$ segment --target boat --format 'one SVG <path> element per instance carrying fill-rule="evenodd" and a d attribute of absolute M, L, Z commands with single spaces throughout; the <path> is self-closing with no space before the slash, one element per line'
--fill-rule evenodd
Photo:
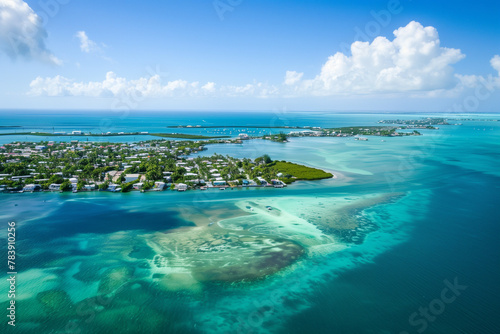
<path fill-rule="evenodd" d="M 227 188 L 223 187 L 218 188 L 221 190 L 225 190 Z"/>

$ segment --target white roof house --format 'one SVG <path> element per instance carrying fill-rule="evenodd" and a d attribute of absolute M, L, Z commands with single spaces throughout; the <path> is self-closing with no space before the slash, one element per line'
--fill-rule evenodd
<path fill-rule="evenodd" d="M 179 183 L 178 185 L 177 183 L 176 189 L 179 191 L 183 191 L 187 190 L 188 186 L 187 185 L 183 183 Z"/>
<path fill-rule="evenodd" d="M 60 184 L 53 184 L 49 185 L 49 190 L 54 191 L 60 190 Z"/>
<path fill-rule="evenodd" d="M 141 176 L 141 174 L 126 174 L 125 177 L 125 181 L 126 183 L 134 181 L 140 178 Z"/>

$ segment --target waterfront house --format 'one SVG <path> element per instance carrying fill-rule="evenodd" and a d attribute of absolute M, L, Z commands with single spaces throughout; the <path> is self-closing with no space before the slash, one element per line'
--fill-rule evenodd
<path fill-rule="evenodd" d="M 52 191 L 56 191 L 60 190 L 60 186 L 62 185 L 59 184 L 50 184 L 49 186 L 49 190 Z"/>
<path fill-rule="evenodd" d="M 276 186 L 274 187 L 279 187 L 281 188 L 286 186 L 286 185 L 283 181 L 274 179 L 272 180 L 271 181 L 272 185 Z"/>
<path fill-rule="evenodd" d="M 41 190 L 41 186 L 38 184 L 30 184 L 26 185 L 23 189 L 23 191 L 31 191 L 31 192 L 35 191 L 39 191 Z"/>
<path fill-rule="evenodd" d="M 216 186 L 225 186 L 227 185 L 226 181 L 223 181 L 219 180 L 217 181 L 213 181 L 213 185 Z"/>
<path fill-rule="evenodd" d="M 164 190 L 166 183 L 164 182 L 156 181 L 155 183 L 154 190 L 160 191 Z"/>
<path fill-rule="evenodd" d="M 257 178 L 260 183 L 260 185 L 265 186 L 269 185 L 268 184 L 268 183 L 265 179 L 261 177 L 257 177 Z"/>
<path fill-rule="evenodd" d="M 117 184 L 109 184 L 107 190 L 113 192 L 118 191 L 119 188 L 121 190 L 120 186 Z"/>
<path fill-rule="evenodd" d="M 178 183 L 176 187 L 177 191 L 185 191 L 189 188 L 188 187 L 187 185 L 183 183 Z"/>

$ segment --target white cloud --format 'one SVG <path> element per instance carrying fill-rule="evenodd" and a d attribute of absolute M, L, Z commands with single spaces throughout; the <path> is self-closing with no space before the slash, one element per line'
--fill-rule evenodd
<path fill-rule="evenodd" d="M 215 83 L 213 82 L 210 82 L 206 83 L 203 87 L 202 85 L 202 89 L 208 92 L 215 92 Z"/>
<path fill-rule="evenodd" d="M 105 55 L 105 51 L 103 50 L 107 47 L 106 46 L 103 42 L 99 44 L 94 41 L 90 39 L 85 31 L 79 31 L 74 35 L 79 39 L 80 43 L 80 48 L 82 52 L 87 53 L 91 53 L 99 55 L 102 59 L 112 62 L 113 60 L 109 57 Z"/>
<path fill-rule="evenodd" d="M 500 75 L 500 57 L 499 55 L 495 55 L 490 61 L 491 66 L 499 73 L 499 77 Z"/>
<path fill-rule="evenodd" d="M 61 60 L 54 56 L 47 48 L 45 44 L 47 37 L 47 31 L 43 28 L 41 18 L 30 8 L 28 4 L 20 0 L 0 0 L 0 50 L 14 60 L 18 58 L 33 59 L 39 60 L 48 63 L 58 65 L 62 64 Z"/>
<path fill-rule="evenodd" d="M 412 20 L 408 25 L 394 31 L 395 38 L 391 41 L 384 37 L 377 37 L 371 43 L 356 41 L 351 46 L 351 55 L 346 55 L 340 52 L 330 57 L 322 67 L 321 72 L 314 79 L 300 81 L 302 93 L 317 95 L 354 94 L 424 91 L 428 91 L 453 88 L 458 82 L 453 72 L 452 65 L 465 57 L 459 49 L 441 47 L 437 30 L 432 26 L 424 27 L 419 23 Z M 296 84 L 297 72 L 287 72 L 287 78 Z"/>
<path fill-rule="evenodd" d="M 80 40 L 80 48 L 82 52 L 88 53 L 100 50 L 100 49 L 97 44 L 93 41 L 89 39 L 85 31 L 79 31 L 76 33 L 76 37 Z"/>
<path fill-rule="evenodd" d="M 328 58 L 318 75 L 309 79 L 304 79 L 304 73 L 293 71 L 287 71 L 283 82 L 277 86 L 256 81 L 239 85 L 221 85 L 211 81 L 201 84 L 197 81 L 175 80 L 163 83 L 159 75 L 134 79 L 120 77 L 109 71 L 103 81 L 80 82 L 60 76 L 43 78 L 39 77 L 31 82 L 29 95 L 38 96 L 64 96 L 115 97 L 127 94 L 144 97 L 204 97 L 208 96 L 260 98 L 279 97 L 343 96 L 369 95 L 383 94 L 392 98 L 427 98 L 454 97 L 482 87 L 491 92 L 500 87 L 500 58 L 497 54 L 490 60 L 490 64 L 499 74 L 485 77 L 480 76 L 455 74 L 452 65 L 465 57 L 460 50 L 440 46 L 439 35 L 434 27 L 424 27 L 418 22 L 411 23 L 394 31 L 395 38 L 391 41 L 384 37 L 377 37 L 371 42 L 354 42 L 351 46 L 351 56 L 339 52 Z M 92 50 L 95 45 L 82 30 L 79 34 L 82 51 Z"/>
<path fill-rule="evenodd" d="M 136 80 L 129 80 L 123 77 L 119 77 L 113 72 L 108 72 L 104 81 L 78 82 L 61 76 L 49 77 L 46 78 L 38 77 L 30 83 L 30 95 L 39 96 L 75 96 L 98 97 L 117 97 L 126 94 L 133 94 L 137 96 L 150 97 L 158 97 L 181 96 L 186 95 L 193 96 L 199 94 L 198 82 L 194 82 L 190 83 L 184 80 L 174 80 L 162 84 L 159 74 L 149 77 L 143 77 Z M 210 82 L 201 87 L 204 93 L 215 91 L 215 84 Z"/>
<path fill-rule="evenodd" d="M 285 77 L 284 84 L 287 85 L 293 85 L 300 81 L 303 75 L 303 73 L 299 73 L 295 71 L 287 71 Z"/>
<path fill-rule="evenodd" d="M 463 91 L 467 89 L 482 87 L 487 89 L 491 92 L 495 91 L 496 89 L 500 89 L 500 55 L 495 55 L 490 59 L 490 64 L 493 69 L 497 71 L 497 76 L 489 75 L 485 77 L 478 75 L 463 75 L 457 74 L 456 76 L 460 83 L 455 87 L 454 91 L 459 92 Z"/>
<path fill-rule="evenodd" d="M 210 82 L 200 85 L 198 81 L 194 82 L 189 82 L 185 80 L 174 80 L 162 83 L 159 75 L 154 75 L 150 77 L 144 77 L 134 80 L 129 80 L 123 77 L 119 77 L 113 72 L 108 72 L 104 80 L 102 81 L 78 82 L 59 75 L 54 77 L 38 77 L 30 83 L 30 88 L 29 95 L 34 96 L 74 96 L 97 97 L 118 97 L 125 95 L 159 98 L 170 97 L 190 97 L 213 96 L 225 97 L 252 96 L 260 98 L 266 98 L 270 96 L 276 96 L 279 92 L 277 87 L 261 83 L 256 83 L 239 86 L 222 86 L 217 89 L 216 83 Z"/>

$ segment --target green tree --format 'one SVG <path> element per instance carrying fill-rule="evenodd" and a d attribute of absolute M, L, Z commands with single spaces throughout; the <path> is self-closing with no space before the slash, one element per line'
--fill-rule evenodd
<path fill-rule="evenodd" d="M 70 190 L 72 189 L 72 185 L 70 181 L 68 180 L 64 180 L 64 181 L 60 186 L 60 190 L 65 191 Z"/>
<path fill-rule="evenodd" d="M 158 180 L 162 179 L 162 175 L 161 168 L 158 166 L 150 166 L 146 172 L 146 179 L 149 180 Z"/>
<path fill-rule="evenodd" d="M 118 183 L 122 183 L 125 182 L 126 178 L 126 177 L 125 173 L 122 173 L 119 178 L 118 181 Z"/>
<path fill-rule="evenodd" d="M 77 190 L 79 191 L 83 189 L 85 185 L 85 182 L 84 181 L 80 179 L 77 183 Z"/>
<path fill-rule="evenodd" d="M 109 185 L 109 181 L 105 181 L 105 182 L 99 185 L 99 189 L 101 190 L 105 190 L 107 189 Z"/>

